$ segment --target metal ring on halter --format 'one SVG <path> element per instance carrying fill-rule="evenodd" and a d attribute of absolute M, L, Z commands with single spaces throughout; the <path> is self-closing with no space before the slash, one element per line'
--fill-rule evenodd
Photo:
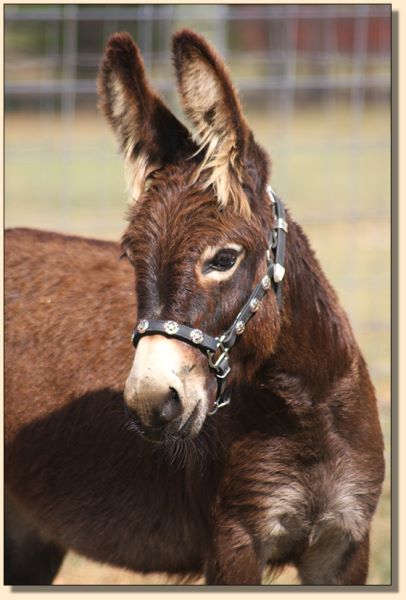
<path fill-rule="evenodd" d="M 229 389 L 223 393 L 218 396 L 215 401 L 213 407 L 210 412 L 206 413 L 210 416 L 214 415 L 218 410 L 218 409 L 228 405 L 229 403 L 230 405 L 231 397 L 231 390 Z"/>

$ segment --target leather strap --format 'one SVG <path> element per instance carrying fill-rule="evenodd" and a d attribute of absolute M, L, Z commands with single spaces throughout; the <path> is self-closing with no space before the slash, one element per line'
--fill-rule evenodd
<path fill-rule="evenodd" d="M 199 329 L 180 324 L 174 321 L 152 320 L 141 320 L 134 331 L 132 341 L 135 346 L 136 346 L 140 338 L 146 335 L 150 335 L 159 334 L 167 337 L 176 338 L 186 342 L 193 346 L 197 347 L 204 351 L 209 350 L 214 353 L 219 347 L 219 340 L 216 338 L 204 333 Z"/>

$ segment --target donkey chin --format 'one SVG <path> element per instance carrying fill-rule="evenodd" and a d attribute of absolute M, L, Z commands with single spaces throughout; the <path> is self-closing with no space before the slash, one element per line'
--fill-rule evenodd
<path fill-rule="evenodd" d="M 208 368 L 206 359 L 200 351 L 189 346 L 183 342 L 157 335 L 140 339 L 137 347 L 133 364 L 124 389 L 125 408 L 130 421 L 130 426 L 151 441 L 159 442 L 172 441 L 196 437 L 200 430 L 207 415 L 214 403 L 216 392 L 215 378 Z"/>

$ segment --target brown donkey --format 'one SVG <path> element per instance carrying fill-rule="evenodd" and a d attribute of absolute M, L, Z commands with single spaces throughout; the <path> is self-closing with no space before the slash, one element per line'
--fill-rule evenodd
<path fill-rule="evenodd" d="M 186 29 L 173 37 L 173 54 L 182 104 L 196 131 L 193 138 L 148 85 L 139 51 L 128 34 L 115 34 L 109 41 L 99 75 L 100 105 L 117 135 L 124 155 L 130 200 L 127 229 L 121 245 L 23 229 L 6 232 L 6 518 L 6 584 L 42 584 L 51 583 L 68 548 L 98 561 L 141 572 L 162 571 L 179 575 L 184 582 L 204 573 L 207 584 L 260 584 L 263 574 L 287 564 L 295 565 L 303 584 L 364 584 L 367 577 L 370 523 L 380 494 L 384 471 L 383 446 L 373 387 L 350 326 L 303 233 L 268 186 L 269 162 L 244 120 L 238 98 L 221 60 L 202 38 Z M 135 323 L 135 359 L 129 337 Z"/>

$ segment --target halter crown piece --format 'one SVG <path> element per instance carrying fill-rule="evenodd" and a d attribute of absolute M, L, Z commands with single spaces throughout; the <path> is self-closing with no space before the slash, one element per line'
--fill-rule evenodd
<path fill-rule="evenodd" d="M 288 225 L 285 219 L 285 211 L 282 203 L 269 185 L 267 189 L 269 195 L 273 214 L 271 233 L 266 254 L 268 268 L 261 280 L 256 286 L 230 327 L 223 333 L 216 337 L 210 336 L 199 329 L 186 326 L 171 320 L 149 320 L 143 319 L 139 321 L 132 335 L 132 343 L 136 347 L 140 338 L 146 335 L 158 334 L 176 338 L 198 348 L 207 354 L 209 366 L 215 373 L 217 380 L 217 396 L 212 410 L 209 415 L 215 414 L 218 409 L 229 404 L 231 397 L 231 389 L 226 387 L 226 379 L 231 369 L 229 362 L 229 352 L 238 338 L 244 331 L 247 323 L 260 307 L 261 301 L 271 287 L 275 292 L 279 311 L 282 305 L 282 283 L 285 273 L 285 248 Z"/>

